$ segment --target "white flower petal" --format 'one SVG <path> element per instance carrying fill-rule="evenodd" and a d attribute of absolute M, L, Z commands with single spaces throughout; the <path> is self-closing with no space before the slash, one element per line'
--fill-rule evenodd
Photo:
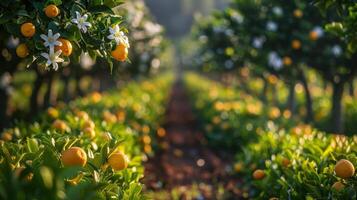
<path fill-rule="evenodd" d="M 82 26 L 82 30 L 84 34 L 85 33 L 87 32 L 87 28 L 84 26 Z"/>
<path fill-rule="evenodd" d="M 56 63 L 52 63 L 53 68 L 56 72 L 58 69 L 58 64 Z"/>
<path fill-rule="evenodd" d="M 59 63 L 60 62 L 64 62 L 64 59 L 58 57 L 58 58 L 55 59 L 55 62 Z"/>
<path fill-rule="evenodd" d="M 82 18 L 85 22 L 88 18 L 88 15 L 86 14 L 84 14 Z"/>
<path fill-rule="evenodd" d="M 70 20 L 74 23 L 78 24 L 78 20 L 76 19 L 75 19 Z"/>
<path fill-rule="evenodd" d="M 48 39 L 48 37 L 46 35 L 42 34 L 40 36 L 43 40 L 47 41 Z"/>
<path fill-rule="evenodd" d="M 53 37 L 53 33 L 51 29 L 49 29 L 48 32 L 48 37 Z"/>
<path fill-rule="evenodd" d="M 49 60 L 47 60 L 46 65 L 46 67 L 52 64 L 53 63 Z"/>
<path fill-rule="evenodd" d="M 55 57 L 58 57 L 62 52 L 62 50 L 59 50 L 54 53 Z"/>
<path fill-rule="evenodd" d="M 49 54 L 47 53 L 41 53 L 40 55 L 45 58 L 48 59 L 49 59 Z"/>
<path fill-rule="evenodd" d="M 92 26 L 91 23 L 87 22 L 83 22 L 83 25 L 90 27 Z"/>
<path fill-rule="evenodd" d="M 80 13 L 77 11 L 76 12 L 76 17 L 78 21 L 79 21 L 79 20 L 81 17 Z"/>
<path fill-rule="evenodd" d="M 53 36 L 54 40 L 56 40 L 60 37 L 60 33 L 57 33 Z"/>

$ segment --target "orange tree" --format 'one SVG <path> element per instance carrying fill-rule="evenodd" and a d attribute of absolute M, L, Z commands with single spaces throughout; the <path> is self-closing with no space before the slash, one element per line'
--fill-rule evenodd
<path fill-rule="evenodd" d="M 327 22 L 326 29 L 340 36 L 348 45 L 348 49 L 353 52 L 356 51 L 357 47 L 357 2 L 348 0 L 314 0 L 315 5 L 321 9 L 325 15 L 325 16 L 329 16 L 333 12 L 338 14 L 341 18 L 338 20 L 334 19 Z"/>
<path fill-rule="evenodd" d="M 49 85 L 53 78 L 53 72 L 46 72 L 46 70 L 57 70 L 65 66 L 75 67 L 74 63 L 79 63 L 81 53 L 86 52 L 93 58 L 100 57 L 106 60 L 112 70 L 113 66 L 113 60 L 124 61 L 126 60 L 129 44 L 127 36 L 125 34 L 126 30 L 122 25 L 120 29 L 115 28 L 122 22 L 122 17 L 114 13 L 113 8 L 119 6 L 123 0 L 108 0 L 89 1 L 85 0 L 69 1 L 54 0 L 44 1 L 27 1 L 17 0 L 15 1 L 5 0 L 0 2 L 0 18 L 1 48 L 4 53 L 1 57 L 1 76 L 6 84 L 1 89 L 2 100 L 1 102 L 2 108 L 6 108 L 8 96 L 6 92 L 8 88 L 11 76 L 19 65 L 29 67 L 36 72 L 37 78 L 34 84 L 31 101 L 32 112 L 37 110 L 37 95 L 43 82 L 48 80 Z M 7 115 L 3 114 L 6 109 L 1 109 L 1 119 L 5 119 Z"/>

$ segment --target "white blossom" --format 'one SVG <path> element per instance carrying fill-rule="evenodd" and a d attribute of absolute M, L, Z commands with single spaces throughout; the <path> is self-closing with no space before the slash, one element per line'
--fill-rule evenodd
<path fill-rule="evenodd" d="M 54 70 L 58 70 L 58 63 L 63 62 L 65 61 L 63 59 L 59 57 L 62 52 L 61 50 L 55 52 L 51 51 L 48 53 L 41 53 L 41 56 L 47 59 L 46 66 L 47 67 L 51 65 L 52 65 L 52 66 Z"/>
<path fill-rule="evenodd" d="M 110 35 L 106 37 L 109 39 L 114 40 L 115 40 L 117 44 L 117 45 L 122 43 L 127 47 L 129 48 L 130 46 L 128 38 L 124 33 L 123 31 L 120 31 L 120 29 L 119 25 L 115 25 L 112 29 L 112 27 L 109 27 L 109 29 Z"/>
<path fill-rule="evenodd" d="M 266 27 L 267 25 L 267 30 L 270 31 L 276 32 L 275 31 L 277 30 L 278 26 L 275 22 L 272 21 L 268 21 Z"/>
<path fill-rule="evenodd" d="M 282 68 L 283 64 L 283 62 L 281 58 L 280 58 L 276 52 L 271 52 L 270 54 L 269 52 L 268 59 L 268 64 L 274 68 L 276 70 L 280 70 Z"/>
<path fill-rule="evenodd" d="M 63 44 L 58 40 L 60 36 L 60 35 L 61 34 L 57 33 L 53 35 L 53 33 L 51 29 L 49 29 L 47 35 L 43 34 L 40 35 L 40 36 L 44 41 L 44 45 L 45 47 L 49 47 L 50 51 L 50 52 L 54 52 L 54 47 L 56 46 L 60 46 Z"/>
<path fill-rule="evenodd" d="M 321 26 L 317 26 L 313 28 L 313 32 L 316 32 L 318 37 L 322 37 L 324 35 L 324 31 L 323 28 L 319 27 Z"/>
<path fill-rule="evenodd" d="M 283 13 L 283 11 L 281 7 L 274 7 L 273 9 L 273 13 L 278 16 L 281 16 Z"/>
<path fill-rule="evenodd" d="M 71 21 L 76 24 L 77 24 L 77 27 L 84 33 L 88 32 L 87 31 L 87 27 L 91 27 L 92 26 L 91 23 L 87 22 L 88 16 L 89 15 L 85 14 L 82 17 L 81 15 L 77 10 L 76 13 L 76 18 L 72 19 Z"/>
<path fill-rule="evenodd" d="M 340 56 L 342 53 L 342 48 L 338 45 L 334 45 L 331 50 L 334 55 L 336 56 Z"/>
<path fill-rule="evenodd" d="M 263 45 L 266 39 L 264 38 L 266 37 L 261 36 L 263 37 L 257 37 L 253 39 L 253 44 L 252 42 L 253 47 L 258 49 L 262 48 Z"/>

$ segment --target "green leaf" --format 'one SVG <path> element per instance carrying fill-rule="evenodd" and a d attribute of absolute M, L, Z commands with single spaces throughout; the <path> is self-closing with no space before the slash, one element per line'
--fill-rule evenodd
<path fill-rule="evenodd" d="M 114 15 L 114 13 L 110 7 L 104 5 L 100 5 L 98 6 L 92 7 L 88 9 L 88 11 L 95 14 L 104 13 L 110 14 Z"/>

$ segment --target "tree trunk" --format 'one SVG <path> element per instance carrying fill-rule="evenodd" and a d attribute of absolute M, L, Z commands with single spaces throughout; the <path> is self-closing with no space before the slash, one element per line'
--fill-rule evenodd
<path fill-rule="evenodd" d="M 273 105 L 278 106 L 278 104 L 279 104 L 277 91 L 276 84 L 274 84 L 274 86 L 273 84 L 271 88 L 272 90 L 272 101 Z"/>
<path fill-rule="evenodd" d="M 265 103 L 267 103 L 267 101 L 268 97 L 267 99 L 268 84 L 267 80 L 264 78 L 262 78 L 263 82 L 263 86 L 261 94 L 262 101 Z"/>
<path fill-rule="evenodd" d="M 1 88 L 0 91 L 0 130 L 1 130 L 7 126 L 9 120 L 6 112 L 8 103 L 9 96 L 6 90 L 6 88 Z"/>
<path fill-rule="evenodd" d="M 295 99 L 295 83 L 290 83 L 289 86 L 289 92 L 286 105 L 288 110 L 290 110 L 293 116 L 295 113 L 296 102 Z"/>
<path fill-rule="evenodd" d="M 48 75 L 47 84 L 47 90 L 45 94 L 44 99 L 43 108 L 46 109 L 50 107 L 51 105 L 51 98 L 53 90 L 53 81 L 54 75 L 51 71 Z"/>
<path fill-rule="evenodd" d="M 343 108 L 342 104 L 342 100 L 344 89 L 344 82 L 340 82 L 338 83 L 334 83 L 333 86 L 332 106 L 331 113 L 331 121 L 332 129 L 333 133 L 342 134 L 344 130 Z"/>
<path fill-rule="evenodd" d="M 30 116 L 32 116 L 38 112 L 38 95 L 43 82 L 44 78 L 37 70 L 37 76 L 33 86 L 33 88 L 30 100 Z"/>
<path fill-rule="evenodd" d="M 354 97 L 354 83 L 353 78 L 349 83 L 349 93 L 351 97 Z"/>
<path fill-rule="evenodd" d="M 308 88 L 308 83 L 304 73 L 302 71 L 301 74 L 301 81 L 303 85 L 305 92 L 305 102 L 307 113 L 306 112 L 306 117 L 305 119 L 306 123 L 312 123 L 314 122 L 313 111 L 313 103 L 309 87 Z"/>
<path fill-rule="evenodd" d="M 69 81 L 69 76 L 64 76 L 63 80 L 64 84 L 63 99 L 65 103 L 68 103 L 70 100 L 69 82 L 70 80 Z"/>

